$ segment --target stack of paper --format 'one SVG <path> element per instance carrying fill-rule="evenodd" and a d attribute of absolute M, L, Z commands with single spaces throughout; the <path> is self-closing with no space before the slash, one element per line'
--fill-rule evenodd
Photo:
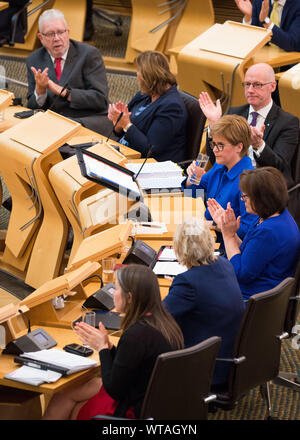
<path fill-rule="evenodd" d="M 146 162 L 139 174 L 137 179 L 142 189 L 146 190 L 150 189 L 171 188 L 181 188 L 181 183 L 184 179 L 182 173 L 182 169 L 176 164 L 171 161 L 163 161 L 165 162 L 147 163 Z M 125 165 L 127 168 L 136 174 L 138 173 L 141 167 L 141 163 L 130 163 Z"/>
<path fill-rule="evenodd" d="M 35 352 L 30 352 L 19 355 L 23 357 L 32 359 L 57 366 L 62 367 L 68 370 L 68 375 L 79 371 L 93 367 L 97 365 L 97 361 L 60 350 L 54 348 L 46 350 L 42 350 Z"/>
<path fill-rule="evenodd" d="M 176 261 L 158 261 L 155 265 L 153 269 L 153 272 L 157 275 L 164 275 L 175 276 L 188 270 L 187 269 L 187 268 Z"/>
<path fill-rule="evenodd" d="M 5 375 L 4 377 L 8 379 L 20 382 L 29 384 L 34 386 L 38 386 L 43 383 L 47 382 L 48 383 L 56 382 L 57 380 L 61 378 L 62 374 L 49 370 L 43 370 L 26 366 L 23 366 L 12 372 Z"/>

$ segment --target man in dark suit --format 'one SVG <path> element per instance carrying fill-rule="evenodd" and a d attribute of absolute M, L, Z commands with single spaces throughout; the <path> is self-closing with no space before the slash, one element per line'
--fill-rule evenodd
<path fill-rule="evenodd" d="M 28 107 L 34 109 L 40 108 L 45 109 L 50 108 L 54 111 L 79 122 L 87 128 L 105 135 L 111 134 L 112 124 L 107 118 L 108 104 L 108 88 L 105 67 L 100 52 L 95 47 L 69 39 L 69 30 L 63 14 L 59 11 L 51 9 L 41 14 L 39 21 L 39 32 L 38 36 L 43 46 L 28 56 L 26 61 L 28 76 Z"/>
<path fill-rule="evenodd" d="M 238 7 L 244 15 L 243 23 L 250 24 L 257 26 L 263 26 L 268 29 L 272 30 L 272 35 L 271 42 L 281 48 L 287 51 L 300 51 L 300 0 L 254 0 L 251 4 L 251 0 L 235 0 Z"/>
<path fill-rule="evenodd" d="M 276 87 L 275 75 L 273 69 L 268 64 L 260 63 L 252 66 L 248 69 L 245 75 L 244 85 L 245 95 L 248 104 L 238 107 L 229 108 L 228 114 L 237 114 L 243 116 L 248 120 L 252 131 L 251 146 L 248 153 L 252 160 L 254 166 L 272 166 L 280 170 L 284 175 L 289 187 L 293 185 L 293 180 L 291 174 L 291 164 L 298 144 L 299 128 L 299 122 L 298 118 L 284 111 L 272 101 L 272 93 Z M 222 108 L 219 100 L 214 104 L 207 93 L 200 93 L 199 102 L 201 108 L 211 125 L 222 116 Z M 214 155 L 207 143 L 207 151 L 210 157 L 212 163 L 214 163 Z"/>

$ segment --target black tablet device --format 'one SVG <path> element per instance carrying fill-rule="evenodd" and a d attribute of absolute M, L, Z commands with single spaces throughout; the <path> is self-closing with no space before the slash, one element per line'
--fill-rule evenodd
<path fill-rule="evenodd" d="M 76 153 L 81 172 L 83 176 L 92 181 L 98 183 L 107 188 L 111 189 L 136 201 L 143 201 L 143 197 L 137 184 L 134 178 L 135 174 L 131 171 L 109 160 L 87 150 L 84 150 L 80 148 L 76 148 Z"/>

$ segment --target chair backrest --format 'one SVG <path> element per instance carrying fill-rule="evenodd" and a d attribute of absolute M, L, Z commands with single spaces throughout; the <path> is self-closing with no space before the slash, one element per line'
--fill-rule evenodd
<path fill-rule="evenodd" d="M 207 408 L 208 404 L 203 400 L 210 395 L 210 387 L 217 353 L 221 343 L 221 337 L 212 337 L 192 347 L 159 355 L 156 362 L 151 376 L 143 403 L 141 414 L 141 419 L 152 418 L 155 420 L 161 420 L 206 419 L 207 415 Z"/>
<path fill-rule="evenodd" d="M 300 259 L 299 261 L 294 276 L 295 280 L 288 303 L 284 326 L 284 331 L 288 333 L 292 337 L 292 330 L 294 326 L 295 326 L 297 322 L 297 318 L 300 311 Z"/>
<path fill-rule="evenodd" d="M 245 360 L 239 363 L 233 363 L 230 371 L 229 386 L 229 396 L 230 400 L 236 401 L 244 394 L 253 388 L 277 377 L 279 369 L 281 346 L 281 339 L 279 338 L 283 332 L 286 313 L 289 299 L 294 282 L 294 278 L 287 278 L 276 287 L 268 291 L 251 296 L 241 323 L 235 344 L 233 358 L 239 359 L 245 356 Z"/>
<path fill-rule="evenodd" d="M 185 160 L 194 160 L 197 156 L 199 151 L 204 128 L 206 120 L 206 118 L 199 105 L 198 99 L 184 91 L 179 91 L 180 95 L 184 102 L 188 114 L 187 129 L 187 140 L 186 149 Z"/>
<path fill-rule="evenodd" d="M 27 32 L 28 27 L 27 20 L 27 7 L 32 3 L 30 2 L 26 2 L 21 8 L 21 9 L 12 16 L 11 23 L 11 27 L 9 45 L 13 46 L 16 43 L 24 43 L 25 39 L 24 38 Z"/>

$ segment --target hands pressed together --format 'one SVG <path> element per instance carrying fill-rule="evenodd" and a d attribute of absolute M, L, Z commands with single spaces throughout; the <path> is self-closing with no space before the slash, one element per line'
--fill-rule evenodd
<path fill-rule="evenodd" d="M 103 349 L 112 349 L 112 344 L 110 343 L 107 331 L 104 326 L 100 321 L 99 325 L 99 329 L 91 326 L 83 322 L 78 322 L 75 327 L 75 331 L 82 341 L 82 342 L 98 352 Z"/>
<path fill-rule="evenodd" d="M 225 210 L 215 199 L 207 199 L 207 205 L 208 209 L 213 220 L 216 224 L 216 229 L 221 231 L 224 238 L 229 237 L 234 237 L 236 233 L 240 226 L 240 215 L 237 219 L 234 212 L 231 206 L 229 201 Z"/>
<path fill-rule="evenodd" d="M 108 117 L 113 123 L 115 125 L 118 118 L 123 111 L 123 114 L 120 120 L 116 126 L 114 131 L 120 131 L 126 127 L 130 122 L 130 118 L 131 112 L 129 112 L 127 105 L 120 101 L 116 102 L 118 103 L 113 104 L 109 104 L 108 111 Z"/>
<path fill-rule="evenodd" d="M 252 4 L 250 0 L 235 0 L 235 2 L 240 11 L 244 14 L 244 18 L 246 22 L 250 22 L 252 18 Z M 269 12 L 269 0 L 263 0 L 259 17 L 260 22 L 263 23 Z"/>

